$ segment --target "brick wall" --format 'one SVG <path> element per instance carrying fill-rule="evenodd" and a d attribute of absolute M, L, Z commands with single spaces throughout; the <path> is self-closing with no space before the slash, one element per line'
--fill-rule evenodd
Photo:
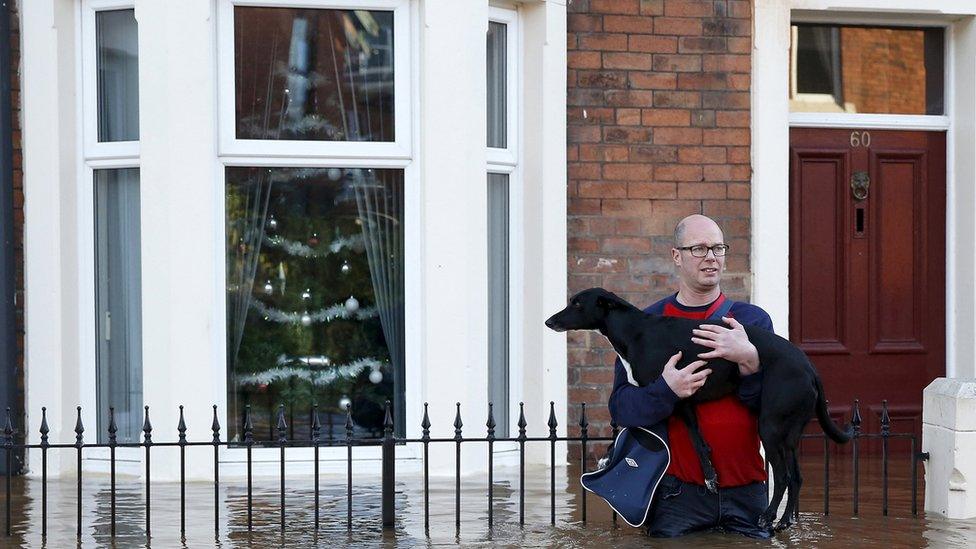
<path fill-rule="evenodd" d="M 844 102 L 853 104 L 857 112 L 926 114 L 926 101 L 925 32 L 921 30 L 882 29 L 854 27 L 841 28 L 841 68 Z"/>
<path fill-rule="evenodd" d="M 750 87 L 752 11 L 750 1 L 720 0 L 572 0 L 568 7 L 568 138 L 569 292 L 600 285 L 643 307 L 676 289 L 670 252 L 673 228 L 678 219 L 692 213 L 704 213 L 718 220 L 731 247 L 723 290 L 736 299 L 748 299 L 750 183 Z M 612 383 L 614 353 L 599 334 L 569 334 L 569 432 L 578 432 L 579 402 L 586 402 L 591 434 L 609 432 L 609 416 L 606 406 Z"/>

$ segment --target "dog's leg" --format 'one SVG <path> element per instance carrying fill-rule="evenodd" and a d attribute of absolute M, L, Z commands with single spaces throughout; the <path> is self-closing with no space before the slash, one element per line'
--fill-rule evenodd
<path fill-rule="evenodd" d="M 802 478 L 800 472 L 796 447 L 787 450 L 787 466 L 793 471 L 789 478 L 790 483 L 788 489 L 789 492 L 785 512 L 776 526 L 776 530 L 782 530 L 787 528 L 792 525 L 798 504 L 798 497 L 802 482 Z"/>
<path fill-rule="evenodd" d="M 713 493 L 717 493 L 719 485 L 716 472 L 711 461 L 711 449 L 704 440 L 700 432 L 698 425 L 694 407 L 690 403 L 685 403 L 677 407 L 676 411 L 688 428 L 691 440 L 699 457 L 707 489 Z"/>
<path fill-rule="evenodd" d="M 770 529 L 776 518 L 776 514 L 788 485 L 791 481 L 792 470 L 786 458 L 786 453 L 783 447 L 784 441 L 782 437 L 778 437 L 776 432 L 766 432 L 761 427 L 761 436 L 768 460 L 774 476 L 774 490 L 773 495 L 766 509 L 760 516 L 758 526 L 764 529 Z"/>

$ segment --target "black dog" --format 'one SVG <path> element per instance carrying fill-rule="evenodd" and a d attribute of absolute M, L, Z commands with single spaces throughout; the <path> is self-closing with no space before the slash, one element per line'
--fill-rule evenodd
<path fill-rule="evenodd" d="M 847 442 L 852 436 L 850 428 L 843 432 L 829 417 L 823 388 L 817 372 L 805 354 L 786 339 L 763 329 L 745 326 L 749 340 L 757 349 L 763 374 L 763 387 L 758 421 L 759 435 L 774 473 L 775 487 L 773 498 L 759 520 L 760 527 L 767 528 L 772 524 L 785 490 L 790 488 L 785 513 L 777 525 L 777 529 L 788 527 L 796 509 L 801 480 L 797 456 L 797 446 L 804 428 L 815 413 L 824 432 L 837 443 Z M 696 360 L 697 354 L 712 350 L 691 342 L 692 330 L 703 324 L 722 324 L 718 322 L 658 316 L 646 313 L 614 294 L 601 288 L 591 288 L 573 296 L 568 306 L 548 319 L 545 325 L 555 331 L 580 330 L 597 330 L 607 338 L 639 386 L 643 386 L 659 378 L 669 357 L 679 350 L 683 352 L 679 369 Z M 699 433 L 693 405 L 697 402 L 712 400 L 736 392 L 739 382 L 738 365 L 723 359 L 711 359 L 706 366 L 712 370 L 705 384 L 690 397 L 681 401 L 674 411 L 688 425 L 709 489 L 716 491 L 717 479 L 710 457 L 710 450 Z"/>

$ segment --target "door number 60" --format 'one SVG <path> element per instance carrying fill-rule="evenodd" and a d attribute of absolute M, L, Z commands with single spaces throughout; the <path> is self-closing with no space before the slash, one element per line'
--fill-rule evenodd
<path fill-rule="evenodd" d="M 871 142 L 871 134 L 867 131 L 852 131 L 850 135 L 850 146 L 853 148 L 862 147 L 869 147 Z"/>

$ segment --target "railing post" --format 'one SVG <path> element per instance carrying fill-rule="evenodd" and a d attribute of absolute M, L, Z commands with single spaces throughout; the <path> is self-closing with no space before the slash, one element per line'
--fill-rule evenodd
<path fill-rule="evenodd" d="M 42 463 L 42 540 L 46 540 L 47 528 L 47 454 L 49 446 L 49 428 L 46 417 L 46 407 L 42 407 L 42 419 L 40 427 L 40 439 Z"/>
<path fill-rule="evenodd" d="M 84 445 L 84 441 L 83 437 L 84 429 L 81 417 L 81 406 L 77 406 L 77 417 L 75 429 L 76 436 L 77 462 L 77 493 L 76 497 L 77 511 L 76 537 L 80 540 L 82 531 L 82 487 L 83 483 L 82 478 L 83 474 L 82 467 L 82 449 Z"/>
<path fill-rule="evenodd" d="M 384 436 L 382 444 L 382 524 L 384 529 L 393 529 L 395 525 L 395 444 L 393 433 L 394 424 L 392 416 L 391 403 L 388 399 L 385 403 Z"/>
<path fill-rule="evenodd" d="M 5 450 L 6 458 L 5 492 L 6 518 L 6 536 L 10 537 L 12 532 L 11 519 L 11 500 L 12 496 L 11 481 L 13 474 L 12 466 L 13 442 L 13 429 L 10 414 L 10 408 L 7 406 L 6 411 L 5 425 L 3 431 L 3 445 Z"/>
<path fill-rule="evenodd" d="M 212 442 L 214 450 L 213 457 L 214 463 L 214 478 L 213 482 L 214 490 L 214 532 L 215 540 L 219 540 L 219 457 L 220 435 L 220 426 L 217 414 L 217 405 L 213 405 L 213 417 L 211 429 L 213 434 Z"/>
<path fill-rule="evenodd" d="M 111 536 L 113 539 L 116 535 L 116 456 L 117 434 L 117 426 L 114 415 L 114 407 L 109 406 L 109 423 L 108 428 L 110 452 L 110 492 Z"/>
<path fill-rule="evenodd" d="M 493 446 L 495 439 L 495 431 L 496 423 L 493 416 L 493 402 L 488 402 L 488 418 L 486 422 L 487 432 L 486 438 L 488 449 L 488 523 L 489 529 L 493 527 Z"/>
<path fill-rule="evenodd" d="M 456 402 L 457 409 L 454 423 L 455 431 L 455 435 L 454 440 L 456 444 L 455 469 L 455 506 L 456 532 L 460 531 L 461 500 L 460 493 L 461 448 L 461 444 L 463 440 L 462 431 L 463 424 L 460 413 L 460 402 Z"/>
<path fill-rule="evenodd" d="M 859 500 L 859 446 L 860 428 L 862 420 L 859 408 L 859 400 L 855 399 L 852 412 L 852 418 L 851 423 L 853 427 L 852 453 L 853 465 L 853 515 L 858 516 Z"/>
<path fill-rule="evenodd" d="M 890 418 L 887 406 L 887 400 L 882 400 L 881 428 L 882 444 L 882 506 L 883 516 L 888 516 L 888 444 L 890 433 Z"/>
<path fill-rule="evenodd" d="M 555 526 L 555 448 L 557 437 L 557 431 L 558 423 L 555 415 L 554 406 L 554 401 L 550 401 L 550 412 L 547 424 L 549 428 L 550 454 L 550 524 Z"/>
<path fill-rule="evenodd" d="M 431 423 L 429 419 L 428 410 L 428 403 L 424 402 L 424 414 L 421 425 L 422 429 L 423 458 L 424 468 L 424 517 L 425 533 L 429 535 L 429 454 L 430 432 Z"/>
<path fill-rule="evenodd" d="M 143 444 L 145 448 L 145 513 L 146 535 L 147 539 L 151 538 L 151 471 L 150 454 L 152 443 L 152 427 L 149 415 L 149 406 L 145 404 L 144 409 L 145 414 L 144 419 L 143 429 L 144 440 Z"/>
<path fill-rule="evenodd" d="M 288 438 L 287 432 L 288 426 L 285 417 L 284 404 L 279 404 L 278 414 L 276 428 L 278 436 L 279 450 L 279 464 L 280 468 L 279 473 L 280 477 L 279 494 L 279 509 L 280 529 L 283 534 L 285 530 L 285 449 Z"/>
<path fill-rule="evenodd" d="M 580 474 L 586 474 L 587 459 L 588 421 L 586 415 L 586 404 L 581 402 L 581 413 L 579 422 L 581 443 L 581 453 Z M 585 523 L 587 519 L 587 490 L 580 486 L 581 496 L 581 502 L 582 522 Z"/>
<path fill-rule="evenodd" d="M 524 402 L 519 403 L 520 414 L 518 422 L 519 432 L 518 438 L 519 448 L 519 525 L 523 527 L 524 523 L 525 485 L 525 445 L 527 437 L 526 432 L 527 423 L 524 414 Z"/>
<path fill-rule="evenodd" d="M 186 537 L 185 522 L 185 501 L 186 503 L 185 492 L 186 479 L 185 476 L 185 456 L 187 440 L 186 434 L 187 428 L 184 417 L 184 406 L 179 404 L 179 418 L 177 430 L 178 432 L 178 441 L 180 452 L 180 523 L 181 539 L 184 543 Z"/>

